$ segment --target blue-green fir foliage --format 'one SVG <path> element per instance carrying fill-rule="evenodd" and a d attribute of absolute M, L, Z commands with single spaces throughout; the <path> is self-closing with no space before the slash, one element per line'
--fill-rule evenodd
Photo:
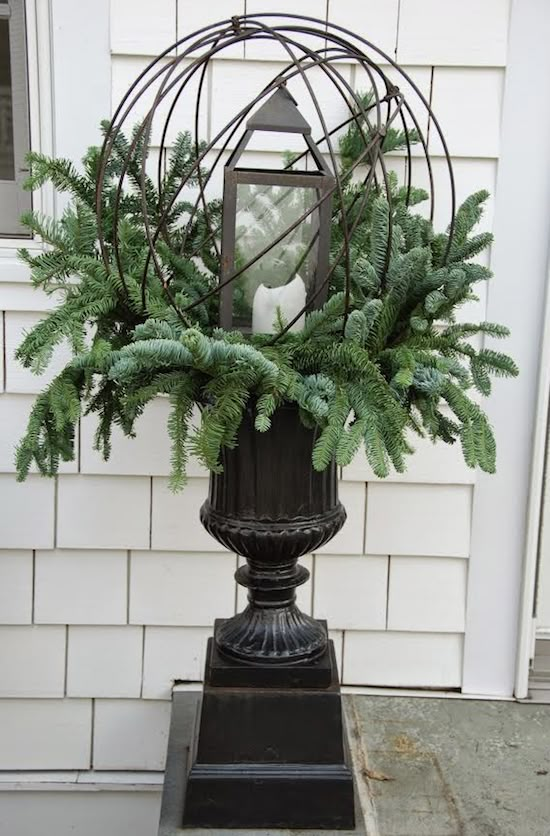
<path fill-rule="evenodd" d="M 116 269 L 113 228 L 116 186 L 130 143 L 120 133 L 107 169 L 100 218 L 96 212 L 95 188 L 100 152 L 95 146 L 87 152 L 82 175 L 69 161 L 30 154 L 29 189 L 49 181 L 72 199 L 58 221 L 30 212 L 24 217 L 28 228 L 49 246 L 42 252 L 20 250 L 21 258 L 30 266 L 33 284 L 58 300 L 55 309 L 27 334 L 16 354 L 22 365 L 41 373 L 59 342 L 69 343 L 74 357 L 37 399 L 16 455 L 19 479 L 24 479 L 34 463 L 42 474 L 55 475 L 61 462 L 74 458 L 75 429 L 82 414 L 97 415 L 96 448 L 108 457 L 113 426 L 132 437 L 145 406 L 156 397 L 167 397 L 170 407 L 167 430 L 172 444 L 172 488 L 179 489 L 185 482 L 187 457 L 192 453 L 212 471 L 219 471 L 221 447 L 234 447 L 244 410 L 254 409 L 256 431 L 268 432 L 273 414 L 282 401 L 297 403 L 303 423 L 321 428 L 313 455 L 313 468 L 324 470 L 333 459 L 346 466 L 362 446 L 376 476 L 404 470 L 414 434 L 461 446 L 467 465 L 495 471 L 495 440 L 478 398 L 490 394 L 492 377 L 517 375 L 513 359 L 493 348 L 495 341 L 509 335 L 505 327 L 492 323 L 463 323 L 455 320 L 459 307 L 475 297 L 475 285 L 491 277 L 488 269 L 470 260 L 490 243 L 490 235 L 474 232 L 488 194 L 482 191 L 470 196 L 458 210 L 451 247 L 448 233 L 435 234 L 430 222 L 414 212 L 414 206 L 428 197 L 421 189 L 402 189 L 391 171 L 388 180 L 391 200 L 379 187 L 372 188 L 351 239 L 349 312 L 346 317 L 345 269 L 342 262 L 333 272 L 327 304 L 307 316 L 304 331 L 287 334 L 273 344 L 272 336 L 227 333 L 218 328 L 218 296 L 207 294 L 217 286 L 219 269 L 217 249 L 208 237 L 204 212 L 199 210 L 190 229 L 180 222 L 191 207 L 182 197 L 174 201 L 179 182 L 196 160 L 197 148 L 187 132 L 178 137 L 160 189 L 148 178 L 145 191 L 151 222 L 163 217 L 163 235 L 157 240 L 156 255 L 166 281 L 160 282 L 149 257 L 140 196 L 132 189 L 123 195 L 119 211 L 118 256 L 123 275 Z M 362 190 L 346 173 L 365 146 L 357 125 L 342 138 L 343 192 L 334 203 L 331 245 L 334 259 L 342 247 L 344 217 L 352 222 Z M 139 182 L 142 151 L 138 142 L 128 175 Z M 395 130 L 386 139 L 384 151 L 402 147 L 405 138 Z M 97 243 L 100 223 L 110 264 L 105 265 Z M 212 223 L 220 223 L 220 203 L 207 204 Z M 183 317 L 177 313 L 197 301 Z"/>

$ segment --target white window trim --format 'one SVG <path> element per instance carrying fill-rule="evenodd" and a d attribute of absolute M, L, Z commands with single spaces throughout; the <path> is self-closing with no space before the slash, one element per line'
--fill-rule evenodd
<path fill-rule="evenodd" d="M 26 14 L 24 0 L 3 0 L 0 6 L 0 22 L 8 27 L 11 98 L 10 102 L 11 114 L 13 175 L 0 179 L 0 233 L 3 237 L 14 236 L 29 237 L 29 233 L 20 222 L 21 214 L 31 208 L 31 195 L 23 190 L 22 186 L 26 176 L 26 154 L 29 148 L 30 140 L 28 100 L 26 29 Z"/>
<path fill-rule="evenodd" d="M 31 149 L 47 154 L 53 154 L 53 127 L 50 19 L 50 0 L 25 0 L 27 50 L 27 70 L 29 111 L 30 145 Z M 2 236 L 0 240 L 1 254 L 16 257 L 17 249 L 22 246 L 32 249 L 40 249 L 41 245 L 39 241 L 21 236 Z M 33 209 L 50 214 L 54 211 L 54 191 L 51 185 L 47 184 L 33 194 Z"/>
<path fill-rule="evenodd" d="M 93 19 L 83 24 L 81 5 L 73 0 L 25 0 L 27 27 L 27 45 L 30 140 L 31 149 L 49 156 L 66 156 L 78 163 L 89 145 L 99 141 L 99 121 L 111 114 L 110 0 L 95 0 Z M 49 216 L 56 216 L 66 203 L 56 193 L 50 183 L 33 192 L 33 209 Z M 0 241 L 1 254 L 15 258 L 18 248 L 43 249 L 39 239 L 14 238 L 2 237 Z M 69 69 L 80 62 L 77 85 Z M 95 134 L 90 133 L 93 126 Z"/>

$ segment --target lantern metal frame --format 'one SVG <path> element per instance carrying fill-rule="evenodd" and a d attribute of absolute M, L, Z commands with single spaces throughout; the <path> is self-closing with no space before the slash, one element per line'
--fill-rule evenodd
<path fill-rule="evenodd" d="M 280 86 L 247 122 L 246 130 L 226 164 L 224 170 L 223 213 L 222 218 L 220 324 L 226 330 L 231 330 L 233 323 L 232 291 L 234 279 L 256 263 L 280 241 L 318 210 L 319 229 L 315 239 L 317 244 L 315 274 L 312 287 L 307 288 L 306 306 L 286 324 L 289 328 L 313 305 L 318 308 L 325 302 L 329 286 L 325 279 L 329 269 L 330 234 L 332 217 L 332 197 L 336 182 L 321 152 L 311 137 L 311 127 L 297 109 L 297 103 L 284 86 Z M 239 185 L 288 186 L 299 189 L 316 189 L 318 199 L 279 236 L 236 272 L 234 264 L 236 249 L 237 192 Z M 262 169 L 240 168 L 238 164 L 255 131 L 300 134 L 316 166 L 316 171 L 297 171 L 291 168 L 279 169 Z"/>

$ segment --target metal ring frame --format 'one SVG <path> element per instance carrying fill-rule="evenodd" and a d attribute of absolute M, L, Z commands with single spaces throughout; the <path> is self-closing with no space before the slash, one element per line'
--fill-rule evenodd
<path fill-rule="evenodd" d="M 125 191 L 128 172 L 138 147 L 150 148 L 153 127 L 161 120 L 160 105 L 171 103 L 162 122 L 157 177 L 161 215 L 154 226 L 149 216 L 146 198 L 146 153 L 142 158 L 139 178 L 144 227 L 149 249 L 141 281 L 143 307 L 151 265 L 181 322 L 190 324 L 186 313 L 222 290 L 217 276 L 210 291 L 183 309 L 177 305 L 155 248 L 159 238 L 172 245 L 164 223 L 175 202 L 192 179 L 198 181 L 199 191 L 183 232 L 182 250 L 200 206 L 209 232 L 191 254 L 196 256 L 203 247 L 210 243 L 219 259 L 219 228 L 213 224 L 204 192 L 236 133 L 241 130 L 251 112 L 280 86 L 298 78 L 303 83 L 320 126 L 320 134 L 314 139 L 324 152 L 335 181 L 333 192 L 338 196 L 343 244 L 327 275 L 301 312 L 277 335 L 276 340 L 289 330 L 327 285 L 337 266 L 343 261 L 345 269 L 345 319 L 350 306 L 350 242 L 364 212 L 371 186 L 383 191 L 390 205 L 388 242 L 385 259 L 388 267 L 393 233 L 389 176 L 382 149 L 386 132 L 394 122 L 405 135 L 405 167 L 407 206 L 410 197 L 412 169 L 411 130 L 416 134 L 422 152 L 416 159 L 425 163 L 429 185 L 430 221 L 434 217 L 436 194 L 427 136 L 410 102 L 388 74 L 404 83 L 427 118 L 428 129 L 438 136 L 446 162 L 450 195 L 449 230 L 446 259 L 453 239 L 456 202 L 454 175 L 448 148 L 437 118 L 416 83 L 393 59 L 369 41 L 340 26 L 306 16 L 268 13 L 259 15 L 240 15 L 206 26 L 171 45 L 143 70 L 118 105 L 103 143 L 97 180 L 96 199 L 100 249 L 107 269 L 112 270 L 111 255 L 101 227 L 103 190 L 107 167 L 119 131 L 129 123 L 139 123 L 118 178 L 114 207 L 113 260 L 123 288 L 127 292 L 118 243 L 121 199 Z M 201 143 L 199 128 L 204 106 L 204 90 L 210 63 L 235 45 L 265 40 L 278 43 L 288 60 L 264 87 L 251 99 L 206 143 Z M 167 202 L 162 189 L 162 166 L 170 128 L 185 94 L 194 96 L 194 137 L 196 161 Z M 366 145 L 346 176 L 366 167 L 361 193 L 350 207 L 345 205 L 334 134 L 355 122 Z M 330 82 L 348 115 L 334 127 L 327 126 L 315 88 L 319 75 Z M 365 109 L 361 96 L 339 69 L 342 64 L 363 70 L 372 91 L 372 101 Z M 224 284 L 232 282 L 279 241 L 274 239 L 269 247 L 233 274 Z M 153 92 L 153 101 L 144 117 L 136 118 L 136 108 Z M 319 206 L 319 201 L 284 231 L 285 237 Z M 309 156 L 306 148 L 289 166 Z M 354 208 L 355 219 L 350 223 L 349 209 Z M 198 81 L 196 93 L 191 92 L 192 82 Z M 200 166 L 208 164 L 206 175 Z M 184 131 L 189 125 L 177 126 Z"/>

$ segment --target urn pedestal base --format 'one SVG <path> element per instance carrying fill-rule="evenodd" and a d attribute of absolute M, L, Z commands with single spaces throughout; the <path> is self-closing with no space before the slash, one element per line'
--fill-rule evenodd
<path fill-rule="evenodd" d="M 269 666 L 252 666 L 220 655 L 214 640 L 209 640 L 204 690 L 191 751 L 183 818 L 183 827 L 350 829 L 354 827 L 353 777 L 344 736 L 340 689 L 332 642 L 328 642 L 327 650 L 315 663 Z M 216 622 L 216 631 L 223 627 L 224 621 Z"/>

